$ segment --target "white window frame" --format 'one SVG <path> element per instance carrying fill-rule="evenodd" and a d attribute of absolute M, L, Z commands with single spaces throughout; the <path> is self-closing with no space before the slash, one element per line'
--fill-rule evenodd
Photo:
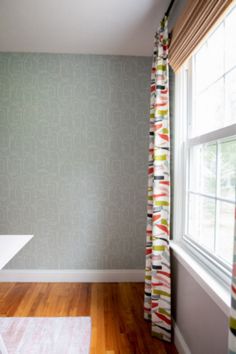
<path fill-rule="evenodd" d="M 191 106 L 192 98 L 192 58 L 176 73 L 175 84 L 175 109 L 174 132 L 174 183 L 173 228 L 173 237 L 174 241 L 179 243 L 188 253 L 220 282 L 228 289 L 231 282 L 232 271 L 232 267 L 219 259 L 195 242 L 185 234 L 187 218 L 187 199 L 188 193 L 187 189 L 188 183 L 189 148 L 192 146 L 231 137 L 236 135 L 236 124 L 193 138 L 188 138 L 188 127 L 192 112 Z"/>

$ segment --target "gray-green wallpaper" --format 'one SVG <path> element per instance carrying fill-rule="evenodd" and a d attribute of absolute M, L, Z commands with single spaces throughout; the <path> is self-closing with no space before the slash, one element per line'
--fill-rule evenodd
<path fill-rule="evenodd" d="M 34 234 L 34 239 L 9 263 L 8 267 L 18 269 L 123 269 L 144 267 L 144 260 L 146 197 L 148 149 L 148 130 L 149 84 L 151 59 L 142 57 L 123 57 L 59 54 L 16 54 L 0 53 L 0 234 Z"/>

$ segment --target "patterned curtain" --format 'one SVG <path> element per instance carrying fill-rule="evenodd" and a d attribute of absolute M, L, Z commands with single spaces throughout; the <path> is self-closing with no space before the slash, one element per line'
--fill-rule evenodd
<path fill-rule="evenodd" d="M 144 315 L 145 319 L 151 320 L 152 328 L 152 334 L 157 337 L 167 341 L 171 341 L 171 294 L 169 236 L 170 210 L 170 143 L 169 120 L 169 101 L 168 78 L 168 24 L 167 17 L 165 16 L 155 37 L 151 79 L 150 118 L 149 145 L 148 189 L 147 218 L 146 243 L 145 293 L 144 304 Z"/>
<path fill-rule="evenodd" d="M 231 354 L 236 354 L 236 208 L 235 211 L 235 224 L 234 243 L 233 268 L 232 275 L 231 296 L 231 315 L 229 321 L 229 348 L 228 353 Z"/>

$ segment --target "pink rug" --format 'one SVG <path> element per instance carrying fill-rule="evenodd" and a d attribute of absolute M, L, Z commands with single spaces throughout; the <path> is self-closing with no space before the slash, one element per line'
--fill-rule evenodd
<path fill-rule="evenodd" d="M 91 334 L 91 319 L 88 317 L 37 317 L 27 317 L 3 318 L 0 318 L 0 333 L 8 354 L 89 354 Z"/>

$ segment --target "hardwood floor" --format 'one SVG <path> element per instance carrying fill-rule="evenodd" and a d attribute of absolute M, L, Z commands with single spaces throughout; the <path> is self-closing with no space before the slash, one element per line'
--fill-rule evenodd
<path fill-rule="evenodd" d="M 92 320 L 92 329 L 91 354 L 158 354 L 177 353 L 174 345 L 162 342 L 150 336 L 150 324 L 143 319 L 143 284 L 139 283 L 95 283 L 91 284 L 79 283 L 0 283 L 0 316 L 87 316 L 91 316 Z"/>

